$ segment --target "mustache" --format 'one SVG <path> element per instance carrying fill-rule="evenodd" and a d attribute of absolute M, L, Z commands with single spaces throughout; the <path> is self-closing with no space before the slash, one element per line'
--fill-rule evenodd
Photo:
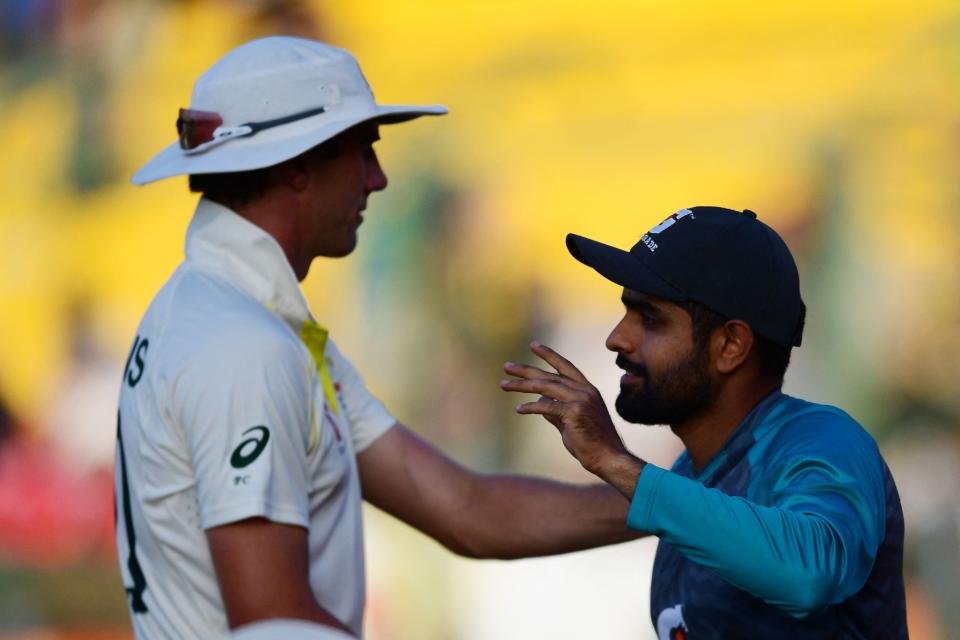
<path fill-rule="evenodd" d="M 616 358 L 616 365 L 628 373 L 637 376 L 648 377 L 648 373 L 647 369 L 644 365 L 630 361 L 626 357 L 620 354 Z"/>

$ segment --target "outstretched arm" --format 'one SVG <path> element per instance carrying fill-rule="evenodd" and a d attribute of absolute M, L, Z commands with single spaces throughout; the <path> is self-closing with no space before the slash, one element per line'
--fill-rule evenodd
<path fill-rule="evenodd" d="M 603 484 L 575 485 L 545 479 L 515 475 L 477 473 L 464 468 L 401 424 L 397 424 L 357 456 L 364 499 L 435 539 L 456 553 L 469 557 L 506 559 L 563 553 L 630 540 L 642 535 L 625 526 L 630 501 L 618 492 Z"/>

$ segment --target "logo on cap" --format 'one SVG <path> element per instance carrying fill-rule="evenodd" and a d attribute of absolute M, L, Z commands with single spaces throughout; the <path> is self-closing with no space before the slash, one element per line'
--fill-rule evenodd
<path fill-rule="evenodd" d="M 655 252 L 659 245 L 649 236 L 659 234 L 673 225 L 678 221 L 688 216 L 695 220 L 696 217 L 690 209 L 682 209 L 677 212 L 649 230 L 641 239 L 643 243 L 651 252 Z"/>

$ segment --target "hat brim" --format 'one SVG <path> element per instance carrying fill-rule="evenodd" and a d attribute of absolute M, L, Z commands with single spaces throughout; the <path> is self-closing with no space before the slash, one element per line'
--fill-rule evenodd
<path fill-rule="evenodd" d="M 447 108 L 440 105 L 418 106 L 396 105 L 376 105 L 374 109 L 324 123 L 324 113 L 245 138 L 237 138 L 203 152 L 191 155 L 184 153 L 177 142 L 172 143 L 152 158 L 131 177 L 134 184 L 143 185 L 162 179 L 179 175 L 239 172 L 272 166 L 296 156 L 358 124 L 374 120 L 382 124 L 397 124 L 423 116 L 447 114 Z"/>
<path fill-rule="evenodd" d="M 688 298 L 686 294 L 666 281 L 649 268 L 645 263 L 632 253 L 571 233 L 566 236 L 566 246 L 571 255 L 580 262 L 592 268 L 605 278 L 621 286 L 638 292 L 652 295 L 674 301 L 682 301 Z"/>

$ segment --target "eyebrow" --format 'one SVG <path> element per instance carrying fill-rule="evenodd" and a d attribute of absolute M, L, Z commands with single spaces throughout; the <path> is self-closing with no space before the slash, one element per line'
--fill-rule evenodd
<path fill-rule="evenodd" d="M 625 293 L 621 296 L 621 300 L 625 307 L 632 310 L 643 311 L 652 314 L 660 314 L 661 310 L 646 298 Z"/>

